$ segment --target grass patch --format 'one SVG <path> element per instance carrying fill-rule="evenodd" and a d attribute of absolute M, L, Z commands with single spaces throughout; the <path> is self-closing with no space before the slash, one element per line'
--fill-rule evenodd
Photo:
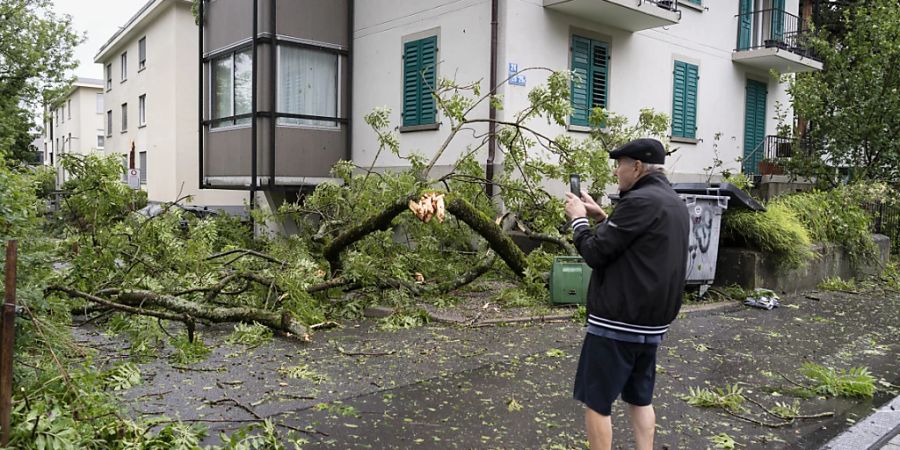
<path fill-rule="evenodd" d="M 410 313 L 399 312 L 379 320 L 379 328 L 386 331 L 395 331 L 423 326 L 430 322 L 427 312 L 421 310 L 417 310 Z"/>
<path fill-rule="evenodd" d="M 727 385 L 724 389 L 720 388 L 711 389 L 707 388 L 696 388 L 690 387 L 688 395 L 682 395 L 681 398 L 686 401 L 689 405 L 698 407 L 713 408 L 717 407 L 736 412 L 744 411 L 743 402 L 747 399 L 742 395 L 743 389 L 737 384 Z"/>
<path fill-rule="evenodd" d="M 226 338 L 226 342 L 230 344 L 239 344 L 251 348 L 255 348 L 271 341 L 273 334 L 271 329 L 263 325 L 254 322 L 253 324 L 236 323 L 234 327 L 234 331 Z"/>
<path fill-rule="evenodd" d="M 812 363 L 805 363 L 800 372 L 815 384 L 810 389 L 817 394 L 835 397 L 844 397 L 855 398 L 862 397 L 869 398 L 873 397 L 875 390 L 875 377 L 864 367 L 857 367 L 839 371 Z"/>
<path fill-rule="evenodd" d="M 856 284 L 854 280 L 844 280 L 839 277 L 828 277 L 821 282 L 818 286 L 819 289 L 829 291 L 852 291 L 856 289 Z"/>
<path fill-rule="evenodd" d="M 199 333 L 195 333 L 194 342 L 189 342 L 187 334 L 180 334 L 170 341 L 174 348 L 173 353 L 169 356 L 169 360 L 173 363 L 183 365 L 192 364 L 205 360 L 211 351 L 204 343 Z"/>

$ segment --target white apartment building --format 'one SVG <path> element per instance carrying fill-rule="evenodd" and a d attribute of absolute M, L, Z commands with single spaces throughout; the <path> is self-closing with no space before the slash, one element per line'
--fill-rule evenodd
<path fill-rule="evenodd" d="M 193 196 L 192 205 L 233 210 L 242 209 L 248 194 L 236 191 L 199 189 L 198 146 L 198 87 L 197 64 L 198 40 L 190 0 L 150 0 L 101 47 L 95 57 L 95 62 L 103 65 L 105 79 L 101 81 L 105 107 L 102 127 L 105 131 L 105 153 L 122 155 L 125 166 L 140 173 L 141 188 L 147 191 L 149 202 L 170 202 L 188 195 Z"/>
<path fill-rule="evenodd" d="M 706 181 L 704 169 L 712 164 L 715 146 L 725 170 L 741 171 L 740 157 L 747 160 L 747 171 L 766 154 L 766 136 L 777 134 L 776 105 L 783 107 L 789 125 L 793 117 L 785 87 L 769 71 L 788 73 L 821 69 L 822 65 L 797 47 L 802 0 L 498 0 L 448 0 L 402 1 L 372 0 L 355 3 L 353 47 L 354 65 L 353 124 L 361 123 L 363 115 L 377 106 L 390 106 L 394 123 L 400 124 L 401 149 L 436 149 L 450 131 L 442 118 L 431 109 L 433 103 L 421 94 L 411 107 L 403 102 L 416 90 L 403 82 L 416 62 L 410 53 L 418 45 L 425 61 L 435 61 L 435 79 L 445 77 L 464 83 L 482 80 L 482 91 L 487 91 L 492 68 L 499 82 L 525 68 L 538 67 L 578 72 L 588 83 L 572 87 L 572 106 L 576 109 L 565 129 L 536 120 L 532 125 L 550 137 L 566 132 L 576 138 L 585 136 L 589 108 L 599 106 L 636 121 L 642 108 L 651 108 L 672 118 L 670 137 L 675 152 L 666 160 L 672 181 Z M 497 120 L 509 120 L 528 105 L 528 91 L 546 81 L 546 71 L 527 71 L 497 89 L 504 105 L 497 113 Z M 353 159 L 366 167 L 378 148 L 374 134 L 364 126 L 353 127 Z M 491 68 L 491 13 L 497 15 L 496 67 Z M 441 162 L 449 165 L 470 142 L 461 139 Z M 402 165 L 402 161 L 390 155 L 380 165 Z M 478 113 L 487 118 L 487 104 Z M 416 112 L 416 103 L 427 112 Z"/>
<path fill-rule="evenodd" d="M 102 80 L 83 78 L 77 78 L 70 89 L 55 104 L 45 106 L 44 111 L 43 144 L 43 163 L 58 167 L 60 155 L 69 153 L 86 155 L 104 149 L 105 137 L 103 121 L 104 109 Z M 62 170 L 58 170 L 58 184 L 64 182 L 66 176 Z"/>
<path fill-rule="evenodd" d="M 669 137 L 675 152 L 666 160 L 672 181 L 706 181 L 706 170 L 716 157 L 725 163 L 720 169 L 758 174 L 761 160 L 786 150 L 776 136 L 780 112 L 788 125 L 794 120 L 785 86 L 773 73 L 788 74 L 822 69 L 822 64 L 801 44 L 820 0 L 335 0 L 278 0 L 254 3 L 238 0 L 201 1 L 203 11 L 201 168 L 205 185 L 283 193 L 308 190 L 329 177 L 328 168 L 339 159 L 350 159 L 359 166 L 370 167 L 378 150 L 377 135 L 364 123 L 363 116 L 378 107 L 390 107 L 392 123 L 399 126 L 401 149 L 431 157 L 451 131 L 427 89 L 443 77 L 466 83 L 481 81 L 482 92 L 488 92 L 492 83 L 516 76 L 497 90 L 503 105 L 495 111 L 497 121 L 507 121 L 528 105 L 527 92 L 546 81 L 548 71 L 516 72 L 532 66 L 574 72 L 587 82 L 572 85 L 572 113 L 565 128 L 538 120 L 528 125 L 550 137 L 566 133 L 576 138 L 588 136 L 587 114 L 598 106 L 636 122 L 643 107 L 667 114 L 672 121 Z M 436 167 L 451 165 L 475 140 L 460 136 L 443 155 Z M 407 161 L 383 151 L 375 168 L 405 167 Z M 486 118 L 491 114 L 486 101 L 473 114 Z M 488 150 L 481 149 L 475 156 L 488 167 Z M 496 151 L 492 165 L 501 164 L 502 152 Z M 486 133 L 486 125 L 473 134 Z"/>

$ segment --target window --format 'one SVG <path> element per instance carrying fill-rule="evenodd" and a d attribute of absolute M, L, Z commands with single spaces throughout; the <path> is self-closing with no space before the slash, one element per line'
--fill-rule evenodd
<path fill-rule="evenodd" d="M 65 121 L 65 106 L 63 105 L 58 109 L 58 113 L 60 117 L 60 123 L 64 123 Z"/>
<path fill-rule="evenodd" d="M 113 130 L 112 122 L 112 110 L 108 110 L 106 114 L 107 114 L 106 127 L 106 136 L 111 138 L 112 134 L 112 128 Z"/>
<path fill-rule="evenodd" d="M 70 133 L 68 133 L 68 137 L 63 141 L 68 143 L 68 146 L 70 153 L 72 149 L 72 134 Z"/>
<path fill-rule="evenodd" d="M 121 70 L 120 77 L 120 81 L 124 81 L 127 80 L 127 52 L 123 52 L 120 57 L 120 66 Z"/>
<path fill-rule="evenodd" d="M 98 134 L 97 137 L 97 148 L 99 149 L 103 149 L 105 145 L 105 138 L 102 134 Z"/>
<path fill-rule="evenodd" d="M 251 80 L 252 70 L 252 59 L 250 50 L 239 51 L 214 60 L 212 68 L 212 128 L 237 125 L 249 124 L 250 120 L 252 92 Z M 244 115 L 247 117 L 237 117 Z"/>
<path fill-rule="evenodd" d="M 337 118 L 338 84 L 338 54 L 312 49 L 289 46 L 279 46 L 278 89 L 277 109 L 280 113 Z M 298 117 L 279 117 L 278 124 L 325 126 L 323 127 L 337 127 L 339 122 Z"/>
<path fill-rule="evenodd" d="M 96 96 L 96 113 L 101 115 L 104 111 L 104 98 L 102 93 L 97 93 Z"/>
<path fill-rule="evenodd" d="M 139 127 L 142 127 L 146 125 L 146 94 L 139 96 Z"/>
<path fill-rule="evenodd" d="M 696 139 L 697 92 L 698 84 L 698 66 L 680 61 L 675 61 L 674 70 L 673 102 L 672 111 L 672 137 L 678 137 Z"/>
<path fill-rule="evenodd" d="M 147 152 L 146 151 L 142 152 L 139 152 L 139 162 L 140 166 L 139 170 L 140 178 L 141 183 L 146 183 L 147 179 Z"/>
<path fill-rule="evenodd" d="M 142 37 L 138 42 L 139 58 L 139 71 L 144 69 L 146 65 L 146 37 Z"/>
<path fill-rule="evenodd" d="M 67 102 L 67 119 L 71 120 L 71 110 L 72 102 L 70 98 Z"/>
<path fill-rule="evenodd" d="M 106 65 L 105 69 L 106 75 L 106 89 L 107 91 L 111 90 L 112 84 L 112 68 L 111 63 Z"/>
<path fill-rule="evenodd" d="M 55 125 L 58 126 L 60 122 L 59 117 L 59 109 L 54 109 L 55 121 Z"/>
<path fill-rule="evenodd" d="M 571 104 L 573 111 L 570 121 L 570 125 L 589 126 L 589 119 L 592 108 L 608 108 L 609 52 L 609 47 L 607 43 L 573 35 L 571 50 L 571 69 L 577 76 L 572 80 L 571 93 Z"/>
<path fill-rule="evenodd" d="M 430 37 L 404 43 L 403 50 L 403 115 L 402 126 L 414 126 L 432 124 L 436 123 L 436 114 L 435 101 L 432 94 L 436 87 L 437 36 L 428 36 Z"/>
<path fill-rule="evenodd" d="M 127 131 L 127 103 L 125 103 L 121 105 L 121 131 L 123 132 Z"/>

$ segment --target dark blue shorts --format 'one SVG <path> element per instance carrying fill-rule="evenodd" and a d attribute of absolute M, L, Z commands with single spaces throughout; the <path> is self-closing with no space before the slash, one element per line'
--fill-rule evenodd
<path fill-rule="evenodd" d="M 590 334 L 586 334 L 578 365 L 574 389 L 574 398 L 582 402 L 591 409 L 602 415 L 610 416 L 612 404 L 620 394 L 623 401 L 636 406 L 646 406 L 651 404 L 655 380 L 656 357 L 657 345 L 624 342 Z"/>

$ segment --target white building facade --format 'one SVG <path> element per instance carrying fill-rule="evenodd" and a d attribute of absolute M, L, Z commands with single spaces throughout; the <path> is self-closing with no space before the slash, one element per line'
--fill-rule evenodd
<path fill-rule="evenodd" d="M 103 124 L 106 153 L 122 155 L 124 165 L 138 172 L 142 189 L 146 190 L 150 202 L 170 202 L 186 196 L 193 196 L 189 204 L 213 208 L 241 209 L 247 199 L 247 193 L 221 190 L 203 190 L 199 189 L 198 134 L 198 93 L 197 58 L 198 48 L 197 31 L 189 0 L 150 0 L 98 51 L 94 61 L 103 65 L 105 79 L 101 81 L 104 100 Z"/>
<path fill-rule="evenodd" d="M 84 155 L 103 150 L 105 142 L 103 119 L 104 103 L 101 80 L 82 78 L 78 78 L 64 96 L 53 105 L 45 106 L 42 150 L 44 163 L 58 167 L 60 156 L 68 153 Z M 64 183 L 66 175 L 59 169 L 57 183 Z"/>
<path fill-rule="evenodd" d="M 393 123 L 400 125 L 400 148 L 432 155 L 450 131 L 439 114 L 408 115 L 410 104 L 421 103 L 403 79 L 418 62 L 406 52 L 425 51 L 424 61 L 435 61 L 435 79 L 449 78 L 464 84 L 481 80 L 482 92 L 487 92 L 491 72 L 492 12 L 496 17 L 496 78 L 501 81 L 522 68 L 537 67 L 579 72 L 588 82 L 573 92 L 574 114 L 565 128 L 535 121 L 532 126 L 551 137 L 566 132 L 577 138 L 586 136 L 586 111 L 597 105 L 636 121 L 642 108 L 651 108 L 672 118 L 671 137 L 673 152 L 666 165 L 673 181 L 704 181 L 714 157 L 725 163 L 719 170 L 741 171 L 741 159 L 750 173 L 765 155 L 765 137 L 776 134 L 779 109 L 788 125 L 793 119 L 786 87 L 770 72 L 789 73 L 822 69 L 822 65 L 797 45 L 803 26 L 800 0 L 683 0 L 678 2 L 638 0 L 369 0 L 355 3 L 353 45 L 352 159 L 361 166 L 369 166 L 377 150 L 376 136 L 361 120 L 373 108 L 387 106 L 392 110 Z M 546 80 L 547 71 L 528 71 L 498 89 L 504 106 L 497 113 L 497 120 L 509 120 L 528 104 L 527 93 Z M 461 138 L 439 163 L 451 164 L 470 143 Z M 376 167 L 403 166 L 401 159 L 381 154 Z M 486 104 L 474 114 L 487 118 Z"/>

